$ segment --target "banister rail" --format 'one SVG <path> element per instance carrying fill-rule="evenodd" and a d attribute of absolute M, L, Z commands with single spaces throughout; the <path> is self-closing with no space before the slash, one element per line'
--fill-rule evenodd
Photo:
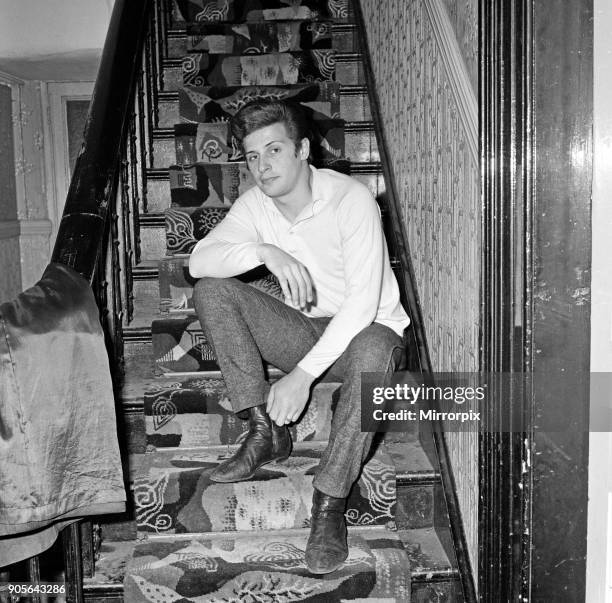
<path fill-rule="evenodd" d="M 103 244 L 105 227 L 110 205 L 114 201 L 113 193 L 116 188 L 121 146 L 125 138 L 129 112 L 134 96 L 136 83 L 142 60 L 142 52 L 153 0 L 115 0 L 114 7 L 98 73 L 84 133 L 84 143 L 76 163 L 51 260 L 68 265 L 91 281 Z"/>
<path fill-rule="evenodd" d="M 152 156 L 152 134 L 157 118 L 152 100 L 161 83 L 161 58 L 166 20 L 165 0 L 115 0 L 114 6 L 85 127 L 83 145 L 74 169 L 51 260 L 71 267 L 92 283 L 106 336 L 114 378 L 121 378 L 123 366 L 123 347 L 122 326 L 131 320 L 133 312 L 133 292 L 132 267 L 140 260 L 139 213 L 146 210 L 146 171 Z M 92 576 L 95 570 L 95 557 L 99 542 L 98 527 L 87 521 L 71 525 L 62 533 L 68 603 L 83 601 L 83 578 Z"/>

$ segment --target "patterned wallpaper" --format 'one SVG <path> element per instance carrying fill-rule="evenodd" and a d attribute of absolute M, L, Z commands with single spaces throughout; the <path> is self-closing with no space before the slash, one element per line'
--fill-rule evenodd
<path fill-rule="evenodd" d="M 14 168 L 14 147 L 12 113 L 12 92 L 10 86 L 0 85 L 0 220 L 12 220 L 16 219 L 17 213 L 17 207 L 16 188 Z"/>
<path fill-rule="evenodd" d="M 477 94 L 478 88 L 478 4 L 477 0 L 443 0 L 445 5 L 459 44 L 463 58 L 467 67 L 473 89 Z"/>
<path fill-rule="evenodd" d="M 384 126 L 403 212 L 404 224 L 410 245 L 428 340 L 434 369 L 438 371 L 476 371 L 479 365 L 478 337 L 479 329 L 479 261 L 480 245 L 479 169 L 476 158 L 470 153 L 466 133 L 425 5 L 438 0 L 360 0 L 364 15 Z M 478 434 L 454 434 L 447 437 L 472 564 L 476 572 L 478 544 Z M 474 0 L 454 1 L 451 5 L 465 7 L 465 11 L 454 10 L 473 22 L 478 16 L 468 10 Z M 468 54 L 477 56 L 476 37 L 464 36 L 473 46 Z M 447 12 L 442 6 L 441 15 L 448 20 Z M 478 25 L 471 22 L 465 31 Z"/>
<path fill-rule="evenodd" d="M 48 220 L 46 185 L 43 121 L 45 117 L 42 100 L 42 83 L 37 81 L 15 81 L 0 76 L 0 219 L 18 221 L 14 228 L 20 229 L 20 235 L 6 240 L 2 248 L 2 265 L 9 267 L 13 275 L 2 275 L 3 282 L 8 282 L 11 289 L 15 289 L 15 283 L 19 283 L 19 290 L 29 287 L 39 279 L 50 257 L 49 238 L 51 224 Z M 10 150 L 6 142 L 11 144 Z"/>
<path fill-rule="evenodd" d="M 43 115 L 41 95 L 41 82 L 33 81 L 27 82 L 20 86 L 20 93 L 19 114 L 14 115 L 14 120 L 20 121 L 21 133 L 21 152 L 16 158 L 16 177 L 23 189 L 22 204 L 18 210 L 19 218 L 23 220 L 38 220 L 47 218 L 48 211 L 47 206 L 45 179 L 43 120 Z"/>
<path fill-rule="evenodd" d="M 20 265 L 20 257 L 19 238 L 15 237 L 8 239 L 0 239 L 0 266 L 2 266 L 2 270 L 0 270 L 0 304 L 6 301 L 13 299 L 22 289 Z"/>

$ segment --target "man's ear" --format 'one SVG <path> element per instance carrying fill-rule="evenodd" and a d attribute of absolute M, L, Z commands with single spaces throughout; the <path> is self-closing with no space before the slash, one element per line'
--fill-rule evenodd
<path fill-rule="evenodd" d="M 301 140 L 299 154 L 300 159 L 305 160 L 307 160 L 310 154 L 310 142 L 308 138 L 304 138 Z"/>

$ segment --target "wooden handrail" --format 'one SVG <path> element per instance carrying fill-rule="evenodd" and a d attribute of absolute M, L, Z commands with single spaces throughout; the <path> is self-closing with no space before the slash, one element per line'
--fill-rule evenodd
<path fill-rule="evenodd" d="M 116 188 L 120 150 L 128 120 L 129 108 L 133 102 L 136 81 L 141 63 L 143 46 L 153 0 L 115 0 L 114 6 L 86 124 L 83 147 L 77 159 L 51 260 L 68 265 L 91 281 L 101 249 L 106 221 L 110 204 L 114 202 L 113 192 Z"/>

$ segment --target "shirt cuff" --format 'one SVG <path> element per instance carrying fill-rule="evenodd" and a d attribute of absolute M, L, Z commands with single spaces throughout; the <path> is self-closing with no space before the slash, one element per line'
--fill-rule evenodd
<path fill-rule="evenodd" d="M 329 366 L 324 366 L 317 362 L 311 359 L 307 355 L 296 365 L 315 379 L 319 377 Z"/>

